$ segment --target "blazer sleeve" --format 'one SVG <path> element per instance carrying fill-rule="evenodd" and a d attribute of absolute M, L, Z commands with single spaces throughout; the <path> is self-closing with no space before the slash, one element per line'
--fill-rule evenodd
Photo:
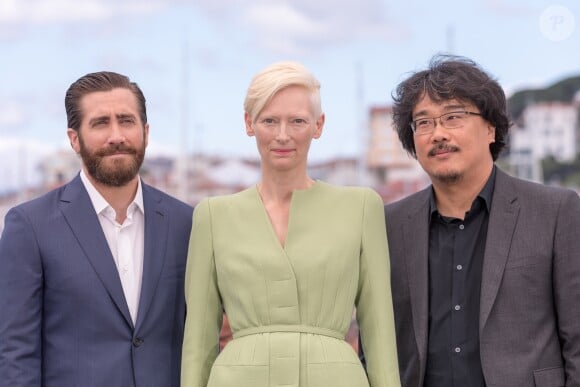
<path fill-rule="evenodd" d="M 0 384 L 13 387 L 28 387 L 41 386 L 42 342 L 41 338 L 42 326 L 43 272 L 40 253 L 31 224 L 21 207 L 9 211 L 5 218 L 5 225 L 0 242 L 0 374 Z"/>
<path fill-rule="evenodd" d="M 566 386 L 580 386 L 580 197 L 574 192 L 568 192 L 561 202 L 557 216 L 553 250 L 553 272 L 554 294 L 558 325 L 566 376 Z"/>
<path fill-rule="evenodd" d="M 217 356 L 219 347 L 219 334 L 222 322 L 222 306 L 218 286 L 213 247 L 211 210 L 209 199 L 206 198 L 195 207 L 186 268 L 185 286 L 187 313 L 182 354 L 181 383 L 182 387 L 205 387 L 208 381 L 211 368 Z"/>
<path fill-rule="evenodd" d="M 384 210 L 382 201 L 378 194 L 370 189 L 365 190 L 360 261 L 360 272 L 357 297 L 356 302 L 358 322 L 365 354 L 367 375 L 371 387 L 400 386 L 399 371 L 397 357 L 394 320 L 390 281 L 390 268 L 385 226 Z"/>

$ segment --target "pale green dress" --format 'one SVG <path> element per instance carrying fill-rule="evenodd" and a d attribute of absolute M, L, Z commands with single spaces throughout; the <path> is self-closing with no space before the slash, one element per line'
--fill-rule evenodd
<path fill-rule="evenodd" d="M 368 188 L 338 187 L 318 181 L 310 189 L 293 191 L 287 236 L 284 247 L 280 244 L 255 186 L 236 194 L 205 199 L 195 208 L 186 274 L 187 313 L 182 363 L 182 387 L 365 387 L 400 386 L 399 381 L 383 203 L 377 193 Z M 367 362 L 368 380 L 355 352 L 345 339 L 355 305 Z M 218 356 L 218 338 L 222 320 L 222 308 L 227 314 L 234 338 Z"/>

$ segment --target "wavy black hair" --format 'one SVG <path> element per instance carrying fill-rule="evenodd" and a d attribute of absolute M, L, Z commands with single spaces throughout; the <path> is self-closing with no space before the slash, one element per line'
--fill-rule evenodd
<path fill-rule="evenodd" d="M 392 96 L 394 101 L 393 112 L 394 128 L 397 132 L 403 147 L 409 154 L 416 158 L 416 152 L 413 135 L 410 125 L 412 118 L 413 109 L 426 93 L 434 102 L 441 102 L 454 99 L 472 104 L 479 110 L 481 117 L 495 127 L 495 142 L 490 145 L 490 151 L 494 162 L 505 145 L 508 130 L 511 125 L 508 115 L 505 93 L 499 83 L 473 61 L 465 57 L 439 54 L 431 59 L 428 69 L 414 73 L 404 81 L 398 85 Z"/>

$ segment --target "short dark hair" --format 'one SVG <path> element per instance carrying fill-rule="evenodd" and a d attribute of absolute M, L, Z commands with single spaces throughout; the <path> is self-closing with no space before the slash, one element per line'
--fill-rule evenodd
<path fill-rule="evenodd" d="M 146 100 L 140 88 L 135 82 L 131 82 L 127 76 L 113 72 L 102 71 L 93 73 L 86 74 L 70 85 L 65 96 L 65 105 L 68 127 L 78 132 L 83 119 L 80 104 L 82 97 L 93 92 L 110 91 L 116 88 L 124 88 L 129 90 L 136 96 L 141 120 L 143 124 L 147 124 L 146 105 Z"/>
<path fill-rule="evenodd" d="M 495 142 L 490 145 L 490 151 L 494 162 L 505 145 L 508 130 L 511 125 L 508 115 L 505 93 L 497 81 L 490 76 L 473 61 L 464 57 L 449 55 L 436 55 L 431 59 L 428 69 L 414 73 L 407 79 L 398 85 L 392 96 L 394 102 L 393 113 L 394 127 L 405 150 L 416 159 L 416 151 L 414 143 L 413 133 L 410 126 L 413 110 L 425 93 L 435 102 L 440 102 L 453 99 L 470 103 L 477 107 L 482 118 L 495 127 Z"/>

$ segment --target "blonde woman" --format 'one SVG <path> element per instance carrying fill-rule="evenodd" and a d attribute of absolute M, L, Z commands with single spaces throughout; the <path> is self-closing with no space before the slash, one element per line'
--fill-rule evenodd
<path fill-rule="evenodd" d="M 321 109 L 319 83 L 305 67 L 295 61 L 272 64 L 256 75 L 250 84 L 244 104 L 246 134 L 255 138 L 261 159 L 261 179 L 256 185 L 236 194 L 205 199 L 195 209 L 186 273 L 187 315 L 182 363 L 182 387 L 267 387 L 274 386 L 327 387 L 400 386 L 398 372 L 383 205 L 379 196 L 369 188 L 340 188 L 309 178 L 307 171 L 307 158 L 311 141 L 322 135 L 325 117 Z M 367 362 L 368 379 L 353 349 L 345 339 L 355 305 Z M 218 355 L 218 338 L 224 309 L 233 332 L 233 339 Z"/>

